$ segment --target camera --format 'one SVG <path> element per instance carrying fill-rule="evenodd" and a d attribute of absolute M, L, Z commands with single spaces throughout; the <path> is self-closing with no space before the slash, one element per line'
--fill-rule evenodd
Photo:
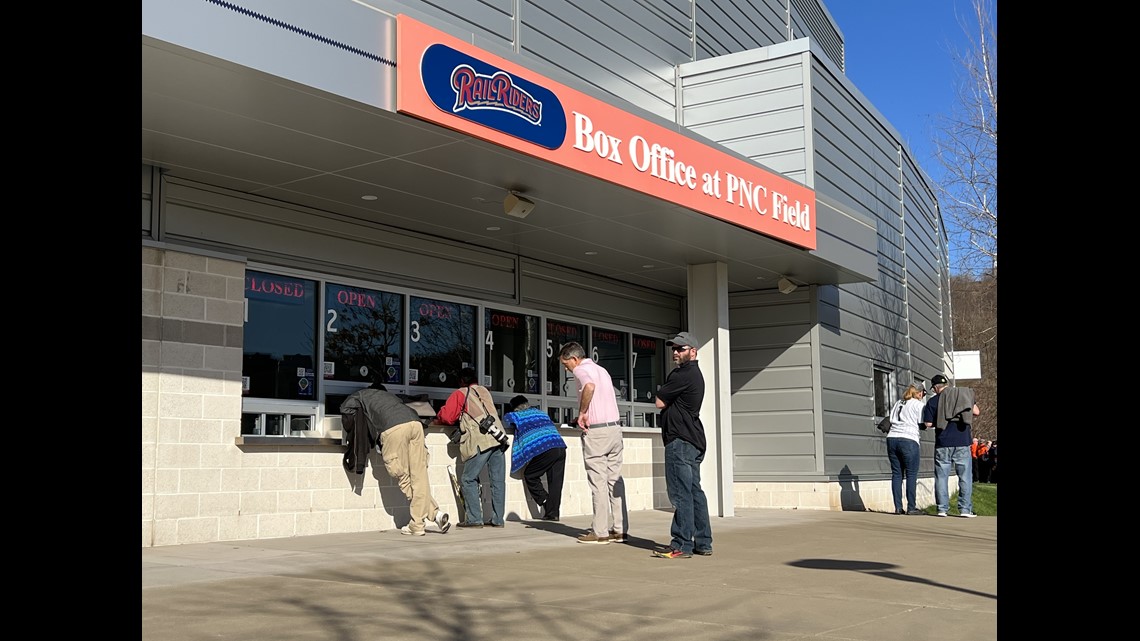
<path fill-rule="evenodd" d="M 487 414 L 479 422 L 479 428 L 481 432 L 489 434 L 495 438 L 504 447 L 509 446 L 508 438 L 493 416 Z"/>

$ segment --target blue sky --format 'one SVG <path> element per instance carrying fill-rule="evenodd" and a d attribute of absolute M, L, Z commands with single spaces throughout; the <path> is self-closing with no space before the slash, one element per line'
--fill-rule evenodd
<path fill-rule="evenodd" d="M 900 133 L 918 163 L 934 179 L 938 175 L 931 160 L 933 116 L 949 114 L 956 101 L 955 83 L 961 67 L 952 51 L 966 52 L 969 42 L 961 23 L 974 26 L 971 0 L 823 0 L 845 37 L 847 76 Z"/>

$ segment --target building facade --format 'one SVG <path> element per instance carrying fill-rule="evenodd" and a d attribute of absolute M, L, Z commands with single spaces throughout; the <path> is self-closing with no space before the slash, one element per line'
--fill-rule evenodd
<path fill-rule="evenodd" d="M 953 370 L 946 236 L 931 185 L 893 128 L 844 75 L 842 30 L 816 0 L 688 0 L 579 3 L 523 0 L 250 2 L 143 0 L 142 55 L 142 541 L 145 546 L 389 529 L 407 522 L 407 503 L 375 454 L 362 478 L 344 470 L 338 404 L 379 370 L 391 391 L 427 395 L 438 408 L 454 388 L 458 369 L 474 366 L 500 406 L 521 393 L 561 423 L 574 421 L 577 392 L 556 359 L 562 343 L 580 341 L 613 376 L 624 421 L 626 490 L 630 512 L 668 507 L 653 393 L 672 365 L 663 341 L 681 329 L 695 333 L 708 389 L 702 415 L 710 442 L 702 476 L 715 515 L 731 516 L 735 507 L 892 510 L 885 442 L 874 424 L 908 383 Z M 426 428 L 433 495 L 454 514 L 448 467 L 459 466 L 450 428 Z M 574 430 L 565 428 L 569 451 L 562 515 L 590 514 L 590 495 Z M 508 520 L 535 515 L 520 483 L 508 481 Z M 923 440 L 922 502 L 931 502 L 932 434 Z"/>

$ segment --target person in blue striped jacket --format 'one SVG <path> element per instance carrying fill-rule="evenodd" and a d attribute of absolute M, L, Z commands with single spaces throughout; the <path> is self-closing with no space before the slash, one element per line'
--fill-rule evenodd
<path fill-rule="evenodd" d="M 530 408 L 529 401 L 525 396 L 519 395 L 510 400 L 510 410 L 503 418 L 507 426 L 513 426 L 515 433 L 511 454 L 511 477 L 524 480 L 533 500 L 542 510 L 541 520 L 559 521 L 559 516 L 566 458 L 566 444 L 555 425 L 546 413 L 537 408 Z M 544 476 L 546 481 L 546 487 L 541 483 Z"/>

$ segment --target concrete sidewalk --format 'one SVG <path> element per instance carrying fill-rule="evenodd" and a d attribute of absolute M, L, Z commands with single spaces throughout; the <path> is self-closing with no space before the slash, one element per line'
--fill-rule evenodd
<path fill-rule="evenodd" d="M 142 548 L 142 638 L 146 641 L 195 641 L 203 639 L 381 641 L 419 640 L 450 641 L 556 640 L 561 641 L 780 641 L 806 639 L 817 641 L 986 641 L 997 638 L 997 519 L 891 515 L 882 513 L 744 509 L 731 518 L 713 518 L 714 556 L 667 560 L 650 556 L 654 547 L 668 543 L 671 511 L 632 512 L 629 544 L 581 545 L 573 539 L 589 526 L 590 516 L 572 517 L 556 523 L 508 521 L 505 528 L 457 529 L 414 538 L 390 531 Z"/>

